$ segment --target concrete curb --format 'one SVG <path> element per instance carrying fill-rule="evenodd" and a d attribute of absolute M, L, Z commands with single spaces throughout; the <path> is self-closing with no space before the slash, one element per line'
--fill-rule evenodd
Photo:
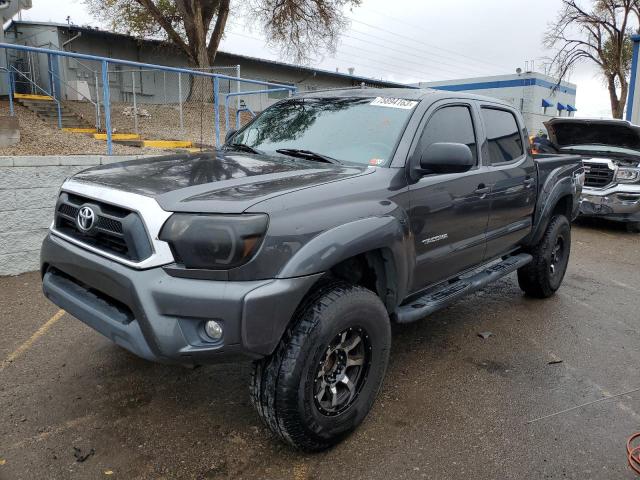
<path fill-rule="evenodd" d="M 113 163 L 119 161 L 123 161 L 154 157 L 156 155 L 136 155 L 118 156 L 96 155 L 75 155 L 71 156 L 0 156 L 0 167 L 29 167 L 52 166 L 93 166 Z"/>

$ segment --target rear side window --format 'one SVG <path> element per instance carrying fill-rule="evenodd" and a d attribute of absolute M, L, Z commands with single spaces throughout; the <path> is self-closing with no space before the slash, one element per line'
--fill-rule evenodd
<path fill-rule="evenodd" d="M 488 108 L 482 108 L 482 114 L 486 130 L 489 149 L 489 157 L 492 164 L 496 164 L 510 162 L 520 157 L 524 154 L 522 139 L 515 116 L 510 112 L 503 110 Z"/>
<path fill-rule="evenodd" d="M 423 151 L 425 148 L 434 143 L 461 143 L 467 145 L 471 149 L 474 160 L 477 164 L 477 149 L 475 133 L 470 110 L 468 107 L 456 105 L 442 108 L 435 112 L 429 121 L 423 132 L 418 145 L 418 151 Z"/>

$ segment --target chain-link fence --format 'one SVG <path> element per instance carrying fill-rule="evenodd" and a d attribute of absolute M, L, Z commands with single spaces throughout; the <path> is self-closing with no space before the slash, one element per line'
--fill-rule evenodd
<path fill-rule="evenodd" d="M 296 90 L 292 86 L 242 78 L 239 65 L 216 67 L 200 70 L 163 66 L 25 46 L 0 44 L 6 53 L 10 102 L 17 102 L 36 113 L 39 117 L 71 134 L 88 135 L 94 139 L 107 142 L 107 150 L 110 154 L 114 143 L 132 146 L 166 149 L 211 148 L 222 143 L 227 129 L 247 121 L 254 113 L 244 102 L 248 96 L 288 95 Z"/>

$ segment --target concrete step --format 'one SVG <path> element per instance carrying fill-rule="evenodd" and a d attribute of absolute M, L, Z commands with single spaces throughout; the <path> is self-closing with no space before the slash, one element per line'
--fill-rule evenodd
<path fill-rule="evenodd" d="M 44 101 L 33 101 L 16 99 L 17 103 L 19 103 L 25 106 L 55 106 L 56 104 L 57 103 L 52 100 Z"/>
<path fill-rule="evenodd" d="M 65 127 L 64 126 L 63 131 L 70 133 L 75 133 L 90 134 L 97 133 L 97 129 L 92 127 Z"/>
<path fill-rule="evenodd" d="M 142 146 L 150 148 L 171 149 L 178 149 L 192 148 L 193 146 L 192 141 L 168 140 L 142 140 Z"/>
<path fill-rule="evenodd" d="M 62 123 L 62 127 L 65 128 L 90 128 L 92 127 L 88 124 L 83 122 L 77 121 L 63 121 Z M 54 127 L 58 127 L 58 123 L 57 120 L 54 120 L 46 122 L 50 125 Z"/>
<path fill-rule="evenodd" d="M 111 137 L 113 141 L 122 141 L 120 140 L 126 141 L 139 140 L 141 139 L 140 135 L 132 133 L 113 133 Z M 107 137 L 107 133 L 96 133 L 92 136 L 98 140 L 105 140 L 106 142 Z"/>
<path fill-rule="evenodd" d="M 140 148 L 143 147 L 143 141 L 141 140 L 113 140 L 113 143 L 120 144 L 118 145 L 123 145 Z"/>
<path fill-rule="evenodd" d="M 20 100 L 31 101 L 53 101 L 52 97 L 47 95 L 29 94 L 15 93 L 13 97 Z"/>
<path fill-rule="evenodd" d="M 56 111 L 34 111 L 34 113 L 35 113 L 42 116 L 51 117 L 58 117 L 58 112 Z M 66 112 L 62 111 L 60 115 L 61 117 L 66 118 L 82 118 L 77 115 L 73 113 L 69 112 Z"/>

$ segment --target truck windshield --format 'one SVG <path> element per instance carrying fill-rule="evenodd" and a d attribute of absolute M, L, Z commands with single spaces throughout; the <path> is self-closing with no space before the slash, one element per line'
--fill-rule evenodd
<path fill-rule="evenodd" d="M 389 161 L 407 121 L 418 102 L 402 99 L 380 98 L 342 97 L 340 98 L 314 98 L 294 99 L 281 102 L 267 109 L 249 125 L 234 136 L 230 143 L 244 145 L 267 154 L 280 155 L 277 150 L 307 150 L 342 162 L 369 165 L 384 165 Z"/>

